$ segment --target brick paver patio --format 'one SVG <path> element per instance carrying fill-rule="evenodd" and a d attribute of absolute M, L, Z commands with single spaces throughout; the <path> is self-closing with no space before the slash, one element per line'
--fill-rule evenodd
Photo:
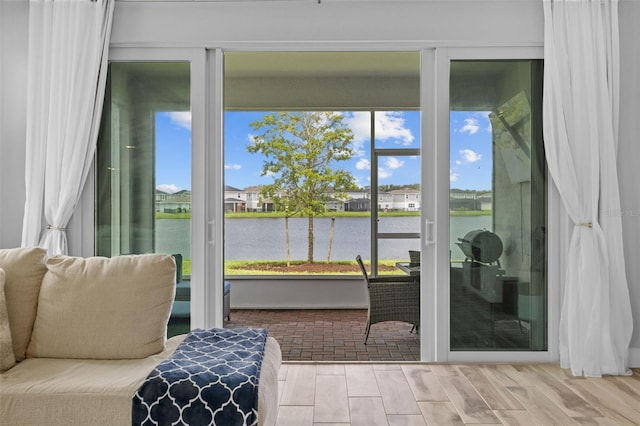
<path fill-rule="evenodd" d="M 231 321 L 225 321 L 225 327 L 255 327 L 266 328 L 269 332 L 280 344 L 284 361 L 418 361 L 420 356 L 419 339 L 417 333 L 411 333 L 411 324 L 396 322 L 377 323 L 372 326 L 367 345 L 364 344 L 364 332 L 367 314 L 366 310 L 323 309 L 319 310 L 239 310 L 231 309 Z"/>

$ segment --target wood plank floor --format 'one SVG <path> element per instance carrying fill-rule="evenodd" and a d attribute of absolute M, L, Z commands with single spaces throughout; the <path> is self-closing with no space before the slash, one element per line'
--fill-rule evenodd
<path fill-rule="evenodd" d="M 516 364 L 467 364 L 461 365 L 409 363 L 308 363 L 284 362 L 280 370 L 278 426 L 379 425 L 460 425 L 464 424 L 545 425 L 640 425 L 640 369 L 635 369 L 633 376 L 594 378 L 575 377 L 555 364 L 520 365 Z"/>

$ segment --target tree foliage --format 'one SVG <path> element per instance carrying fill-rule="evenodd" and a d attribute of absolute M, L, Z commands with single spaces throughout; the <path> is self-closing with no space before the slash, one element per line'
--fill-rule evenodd
<path fill-rule="evenodd" d="M 261 174 L 273 176 L 273 183 L 263 186 L 261 194 L 264 199 L 273 202 L 276 209 L 287 211 L 287 217 L 298 215 L 309 217 L 308 234 L 308 262 L 313 263 L 313 217 L 327 211 L 327 203 L 332 199 L 345 200 L 347 190 L 356 189 L 355 180 L 350 172 L 338 166 L 339 162 L 348 160 L 353 157 L 352 141 L 354 133 L 344 124 L 342 115 L 334 112 L 277 112 L 264 115 L 262 120 L 250 123 L 256 133 L 247 148 L 250 153 L 261 153 L 265 158 Z"/>

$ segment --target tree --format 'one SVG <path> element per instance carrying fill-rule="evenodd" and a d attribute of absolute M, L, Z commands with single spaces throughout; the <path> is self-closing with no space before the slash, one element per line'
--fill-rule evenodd
<path fill-rule="evenodd" d="M 261 195 L 267 199 L 271 199 L 277 209 L 285 211 L 285 223 L 288 243 L 288 218 L 297 215 L 308 217 L 308 247 L 307 262 L 314 263 L 313 252 L 314 240 L 313 231 L 314 217 L 327 211 L 327 202 L 332 198 L 345 199 L 347 190 L 356 189 L 355 180 L 349 171 L 339 168 L 337 163 L 352 158 L 354 152 L 350 145 L 354 134 L 343 122 L 343 115 L 333 112 L 277 112 L 264 115 L 262 120 L 250 124 L 257 133 L 246 149 L 251 153 L 261 153 L 265 158 L 261 174 L 273 176 L 273 184 L 263 186 Z"/>

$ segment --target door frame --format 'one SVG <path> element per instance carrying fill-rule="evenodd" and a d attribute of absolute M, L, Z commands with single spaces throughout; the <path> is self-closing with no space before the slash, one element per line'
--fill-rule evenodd
<path fill-rule="evenodd" d="M 451 60 L 474 59 L 480 60 L 505 59 L 541 59 L 544 55 L 542 46 L 480 47 L 444 47 L 422 43 L 384 43 L 315 43 L 221 46 L 208 48 L 153 47 L 111 47 L 109 61 L 191 61 L 192 142 L 193 146 L 192 171 L 192 284 L 191 327 L 221 327 L 223 323 L 222 298 L 214 296 L 223 292 L 223 235 L 224 205 L 222 128 L 223 124 L 223 55 L 225 51 L 395 51 L 420 51 L 421 94 L 421 247 L 422 259 L 420 344 L 422 361 L 490 362 L 508 361 L 539 362 L 558 360 L 558 336 L 560 288 L 560 266 L 557 262 L 559 247 L 548 244 L 548 350 L 537 352 L 453 352 L 449 351 L 449 213 L 448 209 L 449 167 L 449 72 Z M 77 252 L 86 256 L 93 255 L 94 239 L 93 209 L 95 194 L 92 175 L 70 227 L 71 234 L 75 236 Z M 548 199 L 547 216 L 550 241 L 562 230 L 560 211 L 561 201 L 548 177 Z"/>

